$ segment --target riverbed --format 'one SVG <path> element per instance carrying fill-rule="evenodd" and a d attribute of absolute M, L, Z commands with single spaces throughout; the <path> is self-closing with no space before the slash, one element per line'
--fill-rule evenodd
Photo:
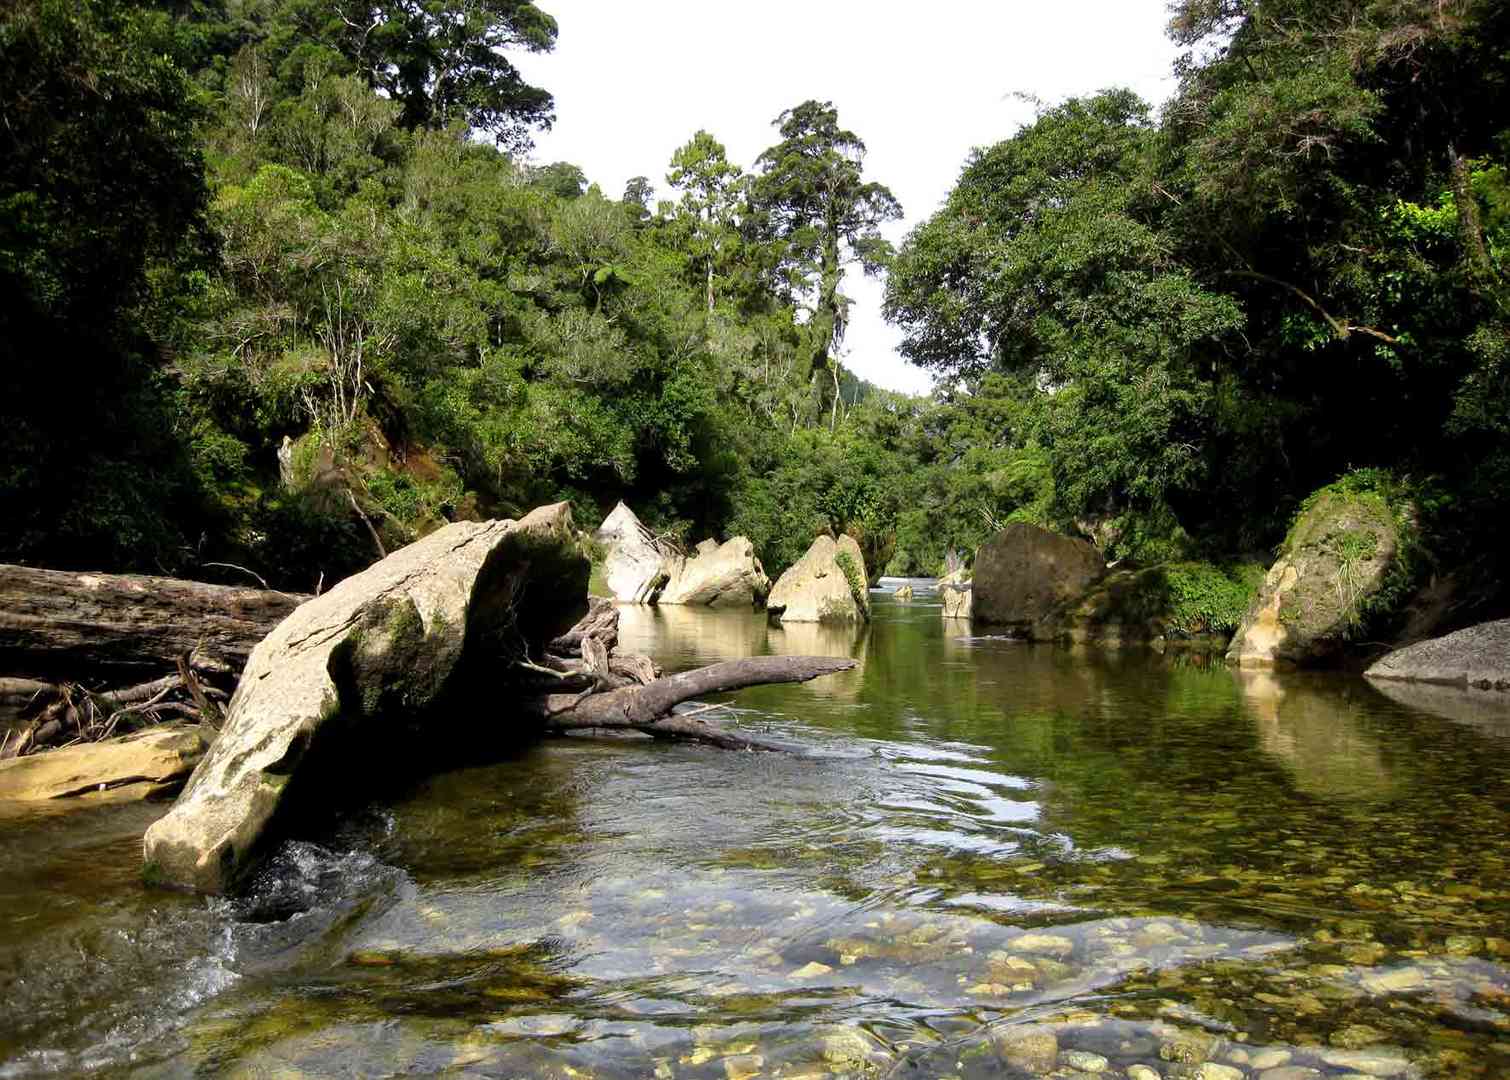
<path fill-rule="evenodd" d="M 1194 654 L 1079 650 L 1016 643 L 944 619 L 926 588 L 909 604 L 876 593 L 874 624 L 864 631 L 769 626 L 760 615 L 626 607 L 620 640 L 673 670 L 763 652 L 853 656 L 855 670 L 800 686 L 762 687 L 733 696 L 724 720 L 806 749 L 796 754 L 735 753 L 648 740 L 565 738 L 537 744 L 504 761 L 429 778 L 285 843 L 245 898 L 207 900 L 143 888 L 139 836 L 163 806 L 101 806 L 64 815 L 11 811 L 0 822 L 0 1075 L 636 1077 L 678 1078 L 1075 1076 L 1252 1077 L 1510 1077 L 1510 714 L 1457 720 L 1391 700 L 1355 676 L 1240 674 Z"/>

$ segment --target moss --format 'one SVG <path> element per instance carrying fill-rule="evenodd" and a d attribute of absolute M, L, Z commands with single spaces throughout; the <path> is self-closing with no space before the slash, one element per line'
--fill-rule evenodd
<path fill-rule="evenodd" d="M 851 555 L 847 552 L 840 550 L 834 558 L 845 577 L 856 605 L 862 613 L 869 614 L 869 600 L 868 585 Z"/>

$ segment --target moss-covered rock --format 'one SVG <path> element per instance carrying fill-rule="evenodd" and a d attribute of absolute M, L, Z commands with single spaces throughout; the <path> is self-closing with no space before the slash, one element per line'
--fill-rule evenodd
<path fill-rule="evenodd" d="M 1413 543 L 1413 513 L 1407 500 L 1394 496 L 1386 484 L 1353 476 L 1322 489 L 1305 502 L 1234 638 L 1227 661 L 1247 667 L 1278 664 L 1313 665 L 1336 658 L 1350 640 L 1357 640 L 1370 622 L 1384 616 L 1402 601 L 1409 585 L 1407 552 Z"/>

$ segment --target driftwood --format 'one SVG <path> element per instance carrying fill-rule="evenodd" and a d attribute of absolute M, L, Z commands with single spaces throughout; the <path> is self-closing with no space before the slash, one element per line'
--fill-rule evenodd
<path fill-rule="evenodd" d="M 165 721 L 185 719 L 218 728 L 221 715 L 217 702 L 227 702 L 235 683 L 236 670 L 214 666 L 201 670 L 194 655 L 178 657 L 178 673 L 116 690 L 92 690 L 74 681 L 55 684 L 31 683 L 40 688 L 0 721 L 0 761 L 75 741 L 98 741 Z M 21 680 L 3 680 L 18 687 L 26 684 Z"/>
<path fill-rule="evenodd" d="M 174 672 L 179 657 L 192 654 L 239 671 L 255 644 L 307 597 L 293 594 L 156 577 L 67 572 L 0 564 L 0 671 L 52 679 L 81 679 L 93 676 L 126 679 Z"/>
<path fill-rule="evenodd" d="M 587 730 L 631 730 L 659 738 L 687 739 L 728 749 L 785 750 L 781 744 L 734 733 L 706 722 L 700 716 L 715 707 L 707 706 L 678 715 L 674 708 L 704 695 L 728 692 L 762 684 L 802 682 L 855 667 L 854 660 L 823 657 L 767 656 L 728 661 L 663 678 L 649 659 L 616 652 L 618 612 L 611 601 L 593 600 L 588 614 L 572 630 L 551 642 L 551 650 L 579 650 L 579 659 L 550 654 L 526 668 L 558 679 L 559 687 L 525 702 L 524 709 L 539 719 L 547 732 L 558 733 Z"/>

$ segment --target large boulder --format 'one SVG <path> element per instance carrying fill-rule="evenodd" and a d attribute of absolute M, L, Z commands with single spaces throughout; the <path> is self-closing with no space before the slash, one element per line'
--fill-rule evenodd
<path fill-rule="evenodd" d="M 400 772 L 418 748 L 455 739 L 467 712 L 441 708 L 472 684 L 496 687 L 500 668 L 541 650 L 545 642 L 568 627 L 584 608 L 589 565 L 579 552 L 569 508 L 565 502 L 536 510 L 519 521 L 458 522 L 441 529 L 302 605 L 274 629 L 253 651 L 231 703 L 221 734 L 169 813 L 148 830 L 143 844 L 149 878 L 205 892 L 226 892 L 251 867 L 270 835 L 305 806 L 342 788 L 350 792 L 379 771 Z M 486 722 L 503 724 L 504 714 L 494 712 Z"/>
<path fill-rule="evenodd" d="M 670 563 L 674 557 L 666 547 L 659 543 L 626 504 L 620 501 L 594 534 L 594 538 L 608 550 L 604 569 L 606 584 L 615 600 L 625 603 L 651 603 L 655 601 L 670 578 Z"/>
<path fill-rule="evenodd" d="M 973 583 L 969 570 L 961 567 L 940 578 L 938 584 L 938 594 L 942 603 L 943 618 L 971 619 L 973 607 Z"/>
<path fill-rule="evenodd" d="M 836 540 L 824 534 L 816 539 L 801 559 L 781 575 L 767 599 L 768 609 L 783 622 L 804 622 L 848 623 L 868 621 L 870 614 L 867 573 L 862 553 L 856 541 L 845 534 Z"/>
<path fill-rule="evenodd" d="M 206 742 L 198 727 L 174 726 L 146 730 L 119 738 L 70 746 L 0 762 L 0 800 L 74 800 L 83 803 L 169 797 L 178 791 L 206 750 Z"/>
<path fill-rule="evenodd" d="M 752 542 L 744 537 L 735 537 L 721 545 L 707 539 L 697 546 L 697 554 L 690 558 L 675 557 L 669 561 L 669 579 L 657 598 L 658 604 L 739 608 L 752 608 L 763 603 L 771 588 L 771 583 L 754 551 Z"/>
<path fill-rule="evenodd" d="M 1367 610 L 1394 568 L 1402 537 L 1396 515 L 1380 495 L 1333 488 L 1323 490 L 1298 517 L 1236 633 L 1227 653 L 1227 662 L 1242 666 L 1301 665 L 1322 663 L 1336 656 L 1361 627 Z"/>
<path fill-rule="evenodd" d="M 1073 539 L 1030 524 L 1014 522 L 980 547 L 973 569 L 973 619 L 1030 633 L 1033 625 L 1063 604 L 1081 595 L 1105 573 L 1105 561 L 1100 552 L 1087 541 Z"/>
<path fill-rule="evenodd" d="M 1482 690 L 1510 691 L 1510 619 L 1481 624 L 1393 651 L 1367 669 L 1365 676 L 1371 679 L 1435 684 Z"/>

